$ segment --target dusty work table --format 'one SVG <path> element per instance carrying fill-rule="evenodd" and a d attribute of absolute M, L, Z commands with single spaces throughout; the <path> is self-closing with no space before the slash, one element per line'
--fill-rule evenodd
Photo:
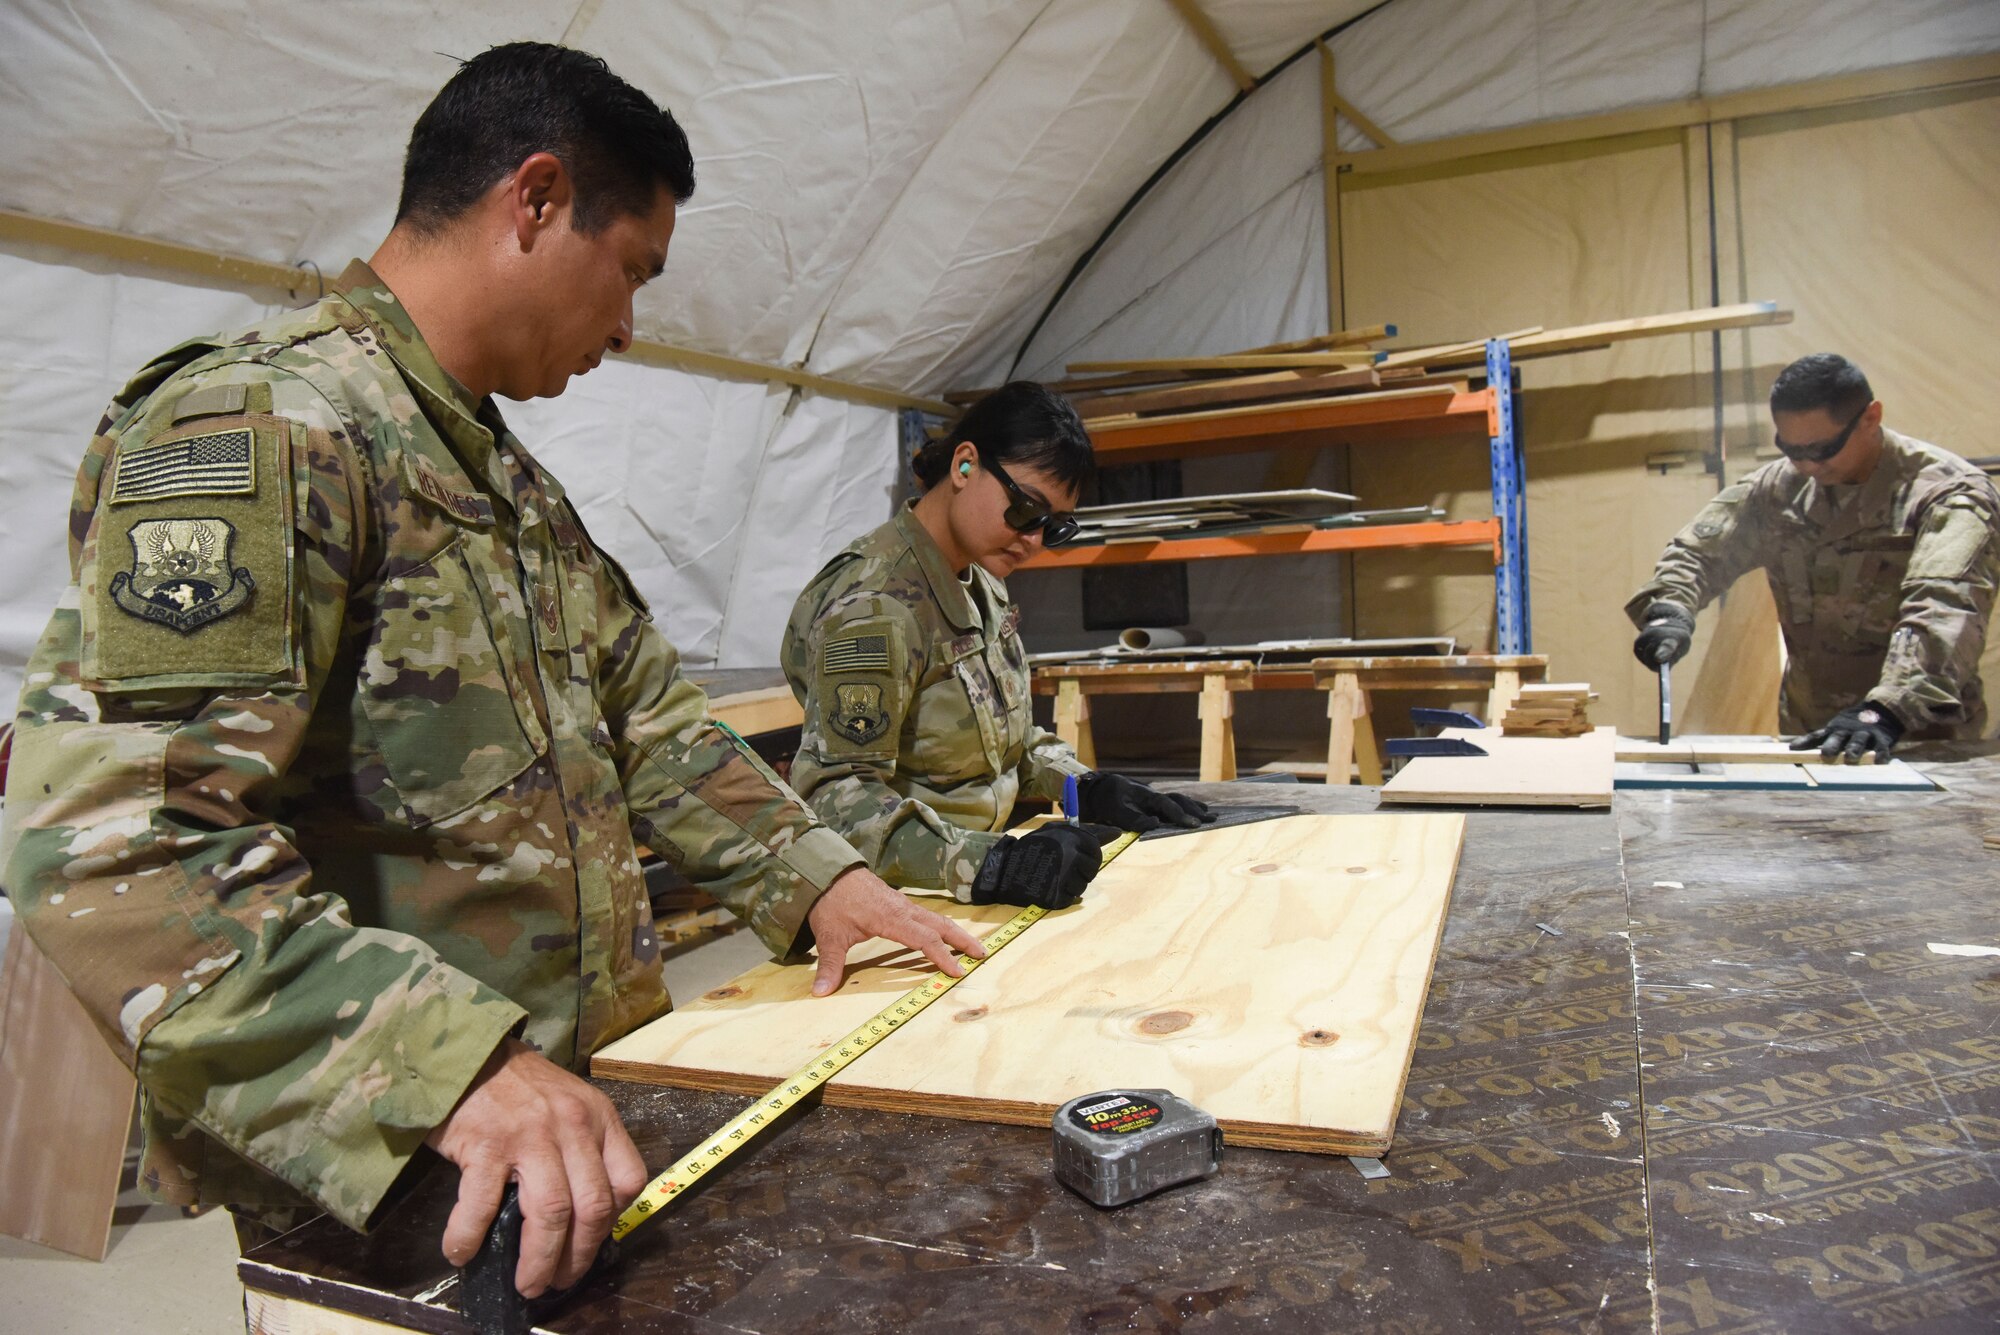
<path fill-rule="evenodd" d="M 1113 1212 L 1098 1211 L 1052 1181 L 1046 1131 L 833 1108 L 810 1108 L 678 1211 L 633 1235 L 621 1264 L 544 1327 L 554 1332 L 1116 1331 L 1972 1331 L 2000 1323 L 2000 959 L 1935 954 L 1928 943 L 2000 945 L 1999 858 L 1981 845 L 1983 815 L 2000 797 L 2000 762 L 1962 747 L 1911 750 L 1951 790 L 1932 794 L 1620 792 L 1611 811 L 1474 811 L 1387 1178 L 1365 1179 L 1347 1159 L 1233 1149 L 1220 1176 Z M 436 1248 L 453 1185 L 442 1172 L 369 1238 L 322 1220 L 254 1251 L 242 1265 L 255 1330 L 339 1332 L 382 1329 L 462 1330 L 450 1314 L 411 1300 L 447 1276 Z M 605 1082 L 649 1163 L 662 1166 L 741 1106 L 741 1098 Z M 1373 810 L 1372 790 L 1309 785 L 1196 787 L 1205 798 L 1337 812 Z"/>

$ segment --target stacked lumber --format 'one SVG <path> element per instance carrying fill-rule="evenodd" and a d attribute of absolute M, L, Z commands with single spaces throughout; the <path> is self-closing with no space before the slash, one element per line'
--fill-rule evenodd
<path fill-rule="evenodd" d="M 1068 364 L 1069 377 L 1049 386 L 1067 395 L 1092 431 L 1196 413 L 1218 413 L 1417 389 L 1467 391 L 1467 376 L 1483 375 L 1488 338 L 1506 338 L 1514 360 L 1597 350 L 1625 340 L 1789 323 L 1793 314 L 1771 302 L 1750 302 L 1553 329 L 1531 326 L 1482 337 L 1393 348 L 1375 346 L 1398 335 L 1394 324 L 1382 324 L 1212 356 L 1080 361 Z M 988 389 L 948 391 L 943 399 L 960 406 L 972 403 Z"/>
<path fill-rule="evenodd" d="M 1530 737 L 1575 737 L 1593 730 L 1587 712 L 1589 703 L 1598 697 L 1587 683 L 1547 683 L 1524 685 L 1501 721 L 1502 735 Z"/>

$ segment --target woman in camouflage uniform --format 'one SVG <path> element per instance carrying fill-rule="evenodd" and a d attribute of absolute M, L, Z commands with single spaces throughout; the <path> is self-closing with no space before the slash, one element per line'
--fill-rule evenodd
<path fill-rule="evenodd" d="M 1077 776 L 1082 819 L 1129 831 L 1198 823 L 1209 815 L 1203 803 L 1083 766 L 1070 747 L 1032 721 L 1029 668 L 1003 578 L 1046 543 L 1054 546 L 1076 533 L 1070 512 L 1093 467 L 1089 438 L 1071 405 L 1040 385 L 1016 381 L 980 399 L 945 436 L 922 449 L 911 463 L 924 495 L 829 562 L 799 596 L 785 633 L 781 661 L 806 714 L 791 783 L 892 885 L 950 893 L 962 901 L 1066 905 L 1079 897 L 1099 863 L 1099 840 L 1085 827 L 1051 825 L 1020 839 L 1001 836 L 1021 793 L 1059 802 L 1068 776 Z"/>

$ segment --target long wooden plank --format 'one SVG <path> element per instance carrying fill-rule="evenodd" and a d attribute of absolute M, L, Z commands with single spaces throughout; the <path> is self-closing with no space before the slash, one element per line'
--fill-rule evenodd
<path fill-rule="evenodd" d="M 8 933 L 4 964 L 0 964 L 0 1233 L 94 1260 L 105 1256 L 137 1089 L 133 1074 L 116 1058 L 60 976 L 16 920 Z"/>
<path fill-rule="evenodd" d="M 1392 324 L 1378 324 L 1357 329 L 1343 330 L 1299 340 L 1244 349 L 1229 355 L 1253 355 L 1309 351 L 1369 344 L 1379 339 L 1396 337 L 1399 328 Z"/>
<path fill-rule="evenodd" d="M 1412 760 L 1381 790 L 1383 803 L 1466 805 L 1606 806 L 1611 802 L 1616 735 L 1613 729 L 1603 728 L 1572 738 L 1508 737 L 1497 729 L 1444 729 L 1442 736 L 1464 738 L 1487 750 L 1487 755 L 1474 757 L 1425 757 Z"/>
<path fill-rule="evenodd" d="M 1393 389 L 1293 402 L 1287 401 L 1166 414 L 1110 423 L 1092 431 L 1093 440 L 1116 441 L 1121 433 L 1139 430 L 1154 430 L 1191 423 L 1250 422 L 1262 418 L 1326 408 L 1330 417 L 1350 416 L 1374 420 L 1366 410 L 1368 406 L 1389 404 L 1388 417 L 1406 405 L 1448 404 L 1462 393 L 1449 385 Z"/>
<path fill-rule="evenodd" d="M 1426 367 L 1429 362 L 1472 352 L 1479 352 L 1482 360 L 1487 339 L 1475 339 L 1456 343 L 1391 351 L 1376 368 L 1379 372 L 1411 367 Z M 1544 332 L 1544 326 L 1534 325 L 1493 336 L 1511 341 Z"/>
<path fill-rule="evenodd" d="M 1056 1107 L 1075 1095 L 1118 1086 L 1169 1088 L 1217 1116 L 1233 1144 L 1348 1154 L 1380 1154 L 1391 1142 L 1463 835 L 1462 815 L 1301 816 L 1135 844 L 1100 876 L 1080 905 L 1052 916 L 826 1087 L 828 1102 L 977 1120 L 1045 1125 Z M 591 1066 L 596 1075 L 688 1087 L 762 1093 L 926 975 L 922 960 L 902 947 L 875 940 L 849 952 L 849 983 L 831 998 L 810 999 L 811 966 L 764 964 L 601 1051 Z M 1012 915 L 1009 907 L 944 904 L 941 910 L 983 933 Z"/>
<path fill-rule="evenodd" d="M 1090 430 L 1100 464 L 1302 447 L 1319 448 L 1338 443 L 1490 434 L 1493 397 L 1490 389 L 1468 394 L 1452 383 L 1434 386 L 1379 391 L 1117 421 Z"/>
<path fill-rule="evenodd" d="M 1268 374 L 1195 381 L 1169 388 L 1074 397 L 1070 400 L 1088 426 L 1101 419 L 1136 416 L 1152 412 L 1281 399 L 1380 388 L 1381 380 L 1373 367 L 1325 372 L 1282 371 Z"/>
<path fill-rule="evenodd" d="M 1510 352 L 1516 359 L 1570 351 L 1584 351 L 1616 342 L 1649 337 L 1790 323 L 1792 312 L 1779 309 L 1774 302 L 1748 302 L 1734 305 L 1697 309 L 1555 329 L 1510 340 Z M 1485 364 L 1484 344 L 1430 353 L 1418 359 L 1427 368 Z"/>
<path fill-rule="evenodd" d="M 1130 373 L 1164 371 L 1237 371 L 1368 366 L 1381 359 L 1383 354 L 1364 349 L 1360 350 L 1327 350 L 1318 352 L 1145 359 L 1088 361 L 1069 363 L 1065 368 L 1073 374 L 1094 373 Z"/>

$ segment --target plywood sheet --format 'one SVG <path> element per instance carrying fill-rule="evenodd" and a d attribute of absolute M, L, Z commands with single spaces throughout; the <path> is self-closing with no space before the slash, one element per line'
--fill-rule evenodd
<path fill-rule="evenodd" d="M 1231 1143 L 1345 1154 L 1380 1154 L 1391 1140 L 1463 836 L 1463 816 L 1440 813 L 1295 817 L 1134 845 L 1101 874 L 1082 904 L 1046 919 L 826 1088 L 828 1102 L 997 1122 L 1043 1124 L 1073 1096 L 1115 1086 L 1167 1087 L 1218 1117 Z M 810 998 L 811 966 L 765 964 L 599 1052 L 591 1069 L 600 1076 L 698 1088 L 762 1093 L 927 975 L 914 952 L 877 940 L 849 952 L 850 982 L 830 999 Z M 982 934 L 1012 916 L 1012 908 L 948 905 L 941 909 Z"/>
<path fill-rule="evenodd" d="M 1934 791 L 1937 785 L 1933 781 L 1905 762 L 1893 759 L 1886 764 L 1864 766 L 1809 764 L 1802 767 L 1817 787 L 1842 789 L 1852 791 Z"/>
<path fill-rule="evenodd" d="M 1664 746 L 1654 741 L 1621 737 L 1616 743 L 1616 759 L 1621 762 L 1641 763 L 1726 764 L 1751 765 L 1780 764 L 1801 765 L 1821 763 L 1818 749 L 1793 750 L 1788 742 L 1770 737 L 1725 737 L 1691 736 L 1674 740 Z M 1859 764 L 1865 767 L 1875 764 L 1873 753 L 1869 753 Z"/>
<path fill-rule="evenodd" d="M 0 1184 L 0 1232 L 97 1261 L 105 1256 L 136 1093 L 135 1078 L 112 1053 L 62 979 L 17 921 L 8 935 L 4 966 L 0 966 Z"/>
<path fill-rule="evenodd" d="M 1442 736 L 1464 738 L 1484 748 L 1488 755 L 1471 757 L 1425 757 L 1410 761 L 1381 790 L 1383 803 L 1462 805 L 1537 805 L 1587 807 L 1610 805 L 1617 734 L 1607 726 L 1573 738 L 1506 737 L 1499 729 L 1445 729 Z"/>
<path fill-rule="evenodd" d="M 1615 767 L 1615 786 L 1620 789 L 1724 789 L 1765 791 L 1784 790 L 1810 790 L 1814 785 L 1802 766 L 1786 764 L 1703 764 L 1699 768 L 1683 764 L 1619 762 Z"/>

